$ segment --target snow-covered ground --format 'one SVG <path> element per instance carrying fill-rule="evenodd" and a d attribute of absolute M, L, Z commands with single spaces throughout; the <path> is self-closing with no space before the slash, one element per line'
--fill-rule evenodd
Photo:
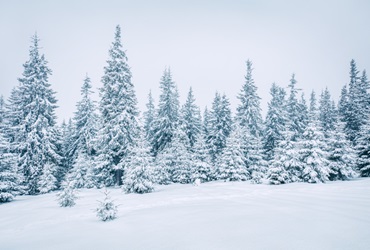
<path fill-rule="evenodd" d="M 18 197 L 11 203 L 0 205 L 0 249 L 43 249 L 47 250 L 60 249 L 189 249 L 334 249 L 370 249 L 370 178 L 343 182 L 332 182 L 325 184 L 314 184 L 298 183 L 278 186 L 262 185 L 254 185 L 243 182 L 225 183 L 221 182 L 207 183 L 199 186 L 183 185 L 158 186 L 154 193 L 141 195 L 137 194 L 123 194 L 120 189 L 110 189 L 112 198 L 120 205 L 117 220 L 106 222 L 99 221 L 94 211 L 98 204 L 97 200 L 103 200 L 102 190 L 81 190 L 75 208 L 62 208 L 58 206 L 55 193 L 31 197 L 30 196 Z"/>

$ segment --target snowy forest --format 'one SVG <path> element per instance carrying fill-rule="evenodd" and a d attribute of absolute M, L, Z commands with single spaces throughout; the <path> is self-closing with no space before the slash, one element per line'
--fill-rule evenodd
<path fill-rule="evenodd" d="M 48 79 L 52 72 L 45 57 L 40 50 L 38 37 L 33 35 L 28 59 L 23 65 L 23 73 L 7 99 L 0 98 L 0 203 L 12 201 L 16 195 L 37 195 L 59 190 L 120 186 L 127 193 L 151 193 L 157 185 L 167 185 L 173 183 L 200 183 L 212 181 L 249 181 L 256 184 L 286 184 L 296 182 L 318 183 L 349 180 L 353 178 L 370 176 L 370 102 L 369 83 L 365 69 L 361 73 L 354 60 L 350 61 L 348 84 L 343 87 L 337 103 L 326 88 L 320 93 L 313 92 L 306 96 L 300 91 L 294 73 L 289 83 L 283 86 L 272 83 L 266 117 L 262 117 L 260 102 L 253 76 L 253 66 L 251 61 L 247 60 L 244 83 L 238 95 L 239 102 L 235 114 L 231 109 L 228 97 L 224 94 L 216 92 L 213 102 L 202 111 L 196 104 L 196 93 L 189 89 L 185 103 L 180 104 L 178 91 L 170 69 L 165 69 L 159 83 L 161 93 L 157 103 L 149 90 L 145 112 L 139 112 L 131 73 L 121 38 L 121 28 L 117 26 L 101 80 L 103 87 L 98 90 L 100 98 L 96 103 L 92 98 L 93 88 L 90 78 L 86 75 L 81 87 L 81 99 L 76 105 L 75 116 L 68 121 L 57 125 L 56 110 L 58 106 L 54 91 Z"/>

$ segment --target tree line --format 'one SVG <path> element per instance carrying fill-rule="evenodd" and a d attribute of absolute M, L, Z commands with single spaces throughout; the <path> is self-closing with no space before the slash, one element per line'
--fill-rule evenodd
<path fill-rule="evenodd" d="M 317 96 L 315 92 L 311 93 L 307 102 L 305 96 L 298 90 L 294 73 L 287 88 L 273 83 L 270 90 L 271 98 L 265 120 L 261 114 L 260 101 L 254 81 L 252 62 L 247 60 L 245 81 L 238 96 L 239 102 L 236 113 L 232 114 L 228 97 L 224 94 L 216 92 L 212 105 L 201 112 L 191 88 L 183 105 L 179 103 L 179 94 L 170 69 L 165 69 L 160 80 L 161 92 L 157 106 L 150 92 L 145 112 L 141 116 L 137 107 L 137 100 L 126 55 L 121 42 L 121 28 L 117 26 L 102 79 L 103 87 L 99 89 L 100 99 L 98 103 L 91 99 L 92 87 L 90 78 L 86 75 L 81 88 L 81 96 L 72 119 L 60 125 L 56 122 L 57 99 L 48 78 L 52 72 L 44 55 L 40 53 L 39 39 L 36 35 L 32 37 L 28 60 L 23 64 L 23 73 L 7 101 L 0 99 L 0 202 L 10 201 L 18 194 L 37 195 L 64 188 L 99 188 L 119 185 L 127 192 L 145 193 L 153 191 L 153 184 L 206 182 L 215 180 L 265 182 L 272 184 L 282 184 L 294 182 L 323 183 L 328 181 L 343 180 L 370 175 L 370 125 L 369 118 L 370 96 L 368 92 L 369 84 L 365 70 L 360 74 L 353 59 L 350 64 L 349 82 L 342 89 L 338 104 L 333 100 L 327 88 Z"/>

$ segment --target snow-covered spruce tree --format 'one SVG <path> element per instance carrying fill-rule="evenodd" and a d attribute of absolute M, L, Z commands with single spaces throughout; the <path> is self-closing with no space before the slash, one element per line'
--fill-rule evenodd
<path fill-rule="evenodd" d="M 182 126 L 185 131 L 185 133 L 189 139 L 190 147 L 193 147 L 202 129 L 202 125 L 200 111 L 199 107 L 195 104 L 195 99 L 193 93 L 192 88 L 190 88 L 186 101 L 181 110 L 181 116 L 180 123 L 182 123 Z"/>
<path fill-rule="evenodd" d="M 179 126 L 177 130 L 175 131 L 172 142 L 169 144 L 168 151 L 173 153 L 174 158 L 172 170 L 172 176 L 171 178 L 174 183 L 179 183 L 184 184 L 192 182 L 193 165 L 191 152 L 189 152 L 190 144 L 189 140 L 186 134 L 185 135 L 185 130 L 183 126 Z"/>
<path fill-rule="evenodd" d="M 292 182 L 289 172 L 287 171 L 284 165 L 283 159 L 280 158 L 284 157 L 284 155 L 280 153 L 278 153 L 274 155 L 275 159 L 271 161 L 270 166 L 267 172 L 267 178 L 270 184 L 274 185 L 285 184 Z M 278 151 L 281 149 L 277 148 L 274 150 Z"/>
<path fill-rule="evenodd" d="M 55 93 L 51 88 L 48 78 L 51 73 L 44 56 L 39 53 L 38 37 L 35 35 L 32 39 L 32 43 L 29 53 L 29 59 L 24 65 L 23 77 L 19 79 L 20 84 L 18 91 L 18 108 L 22 110 L 21 117 L 18 127 L 19 131 L 19 135 L 16 142 L 17 146 L 16 152 L 19 152 L 19 160 L 18 164 L 23 171 L 25 182 L 29 194 L 38 194 L 40 191 L 39 181 L 46 165 L 50 168 L 52 168 L 54 173 L 58 171 L 58 166 L 61 162 L 61 156 L 59 155 L 54 126 L 56 122 L 55 110 L 57 101 L 55 97 Z"/>
<path fill-rule="evenodd" d="M 328 90 L 328 88 L 327 88 L 321 93 L 319 104 L 320 102 L 319 109 L 319 122 L 325 136 L 326 138 L 329 132 L 333 130 L 334 132 L 337 121 L 337 114 L 335 108 L 335 107 L 332 102 L 330 94 Z"/>
<path fill-rule="evenodd" d="M 72 120 L 73 119 L 69 119 L 67 124 L 63 119 L 63 121 L 59 129 L 61 134 L 61 141 L 62 167 L 66 175 L 71 169 L 72 169 L 74 160 L 75 160 L 75 152 L 74 141 L 74 137 L 75 131 L 74 133 L 75 126 Z"/>
<path fill-rule="evenodd" d="M 103 86 L 100 91 L 100 106 L 101 117 L 100 121 L 101 125 L 98 136 L 98 155 L 95 169 L 95 173 L 99 186 L 105 186 L 120 185 L 123 173 L 122 166 L 122 161 L 127 156 L 129 147 L 134 146 L 135 138 L 138 138 L 138 119 L 137 101 L 133 85 L 131 81 L 131 72 L 127 62 L 127 57 L 125 52 L 122 48 L 121 39 L 121 30 L 119 25 L 116 29 L 114 41 L 109 52 L 109 58 L 107 61 L 107 66 L 104 67 L 104 73 L 102 80 Z"/>
<path fill-rule="evenodd" d="M 185 183 L 190 183 L 192 180 L 192 162 L 191 156 L 188 150 L 189 146 L 189 142 L 186 135 L 182 129 L 178 128 L 174 134 L 171 142 L 167 144 L 165 148 L 157 155 L 155 165 L 155 174 L 156 182 L 160 184 L 169 184 L 170 182 Z"/>
<path fill-rule="evenodd" d="M 39 187 L 39 192 L 42 194 L 44 194 L 54 190 L 57 188 L 57 178 L 54 176 L 56 175 L 54 172 L 55 170 L 51 164 L 46 163 L 44 166 L 44 168 L 41 176 L 40 177 L 38 185 Z"/>
<path fill-rule="evenodd" d="M 263 122 L 261 113 L 260 102 L 260 98 L 257 93 L 257 88 L 254 83 L 252 75 L 252 63 L 249 59 L 246 63 L 247 67 L 247 73 L 245 77 L 245 82 L 238 96 L 240 102 L 237 109 L 236 119 L 242 127 L 247 127 L 253 136 L 261 136 L 263 128 Z"/>
<path fill-rule="evenodd" d="M 131 149 L 128 156 L 125 161 L 125 171 L 122 182 L 123 182 L 123 188 L 126 193 L 138 193 L 140 194 L 152 192 L 154 189 L 153 182 L 154 184 L 154 177 L 153 166 L 154 164 L 153 159 L 150 154 L 150 148 L 145 138 L 144 131 L 141 136 L 138 140 L 135 147 Z"/>
<path fill-rule="evenodd" d="M 348 108 L 348 101 L 349 103 L 348 96 L 348 90 L 347 85 L 344 85 L 341 90 L 341 93 L 340 98 L 338 104 L 338 111 L 339 117 L 341 121 L 346 122 L 346 116 Z"/>
<path fill-rule="evenodd" d="M 100 220 L 105 221 L 114 220 L 117 216 L 118 206 L 116 206 L 111 198 L 110 199 L 109 193 L 107 189 L 105 189 L 104 193 L 104 197 L 105 196 L 103 201 L 99 201 L 99 205 L 97 209 L 96 210 L 97 216 Z"/>
<path fill-rule="evenodd" d="M 4 123 L 5 117 L 6 112 L 5 107 L 6 106 L 5 103 L 3 96 L 1 94 L 0 99 L 0 125 Z"/>
<path fill-rule="evenodd" d="M 67 179 L 71 184 L 73 188 L 91 188 L 95 186 L 95 181 L 93 171 L 93 161 L 91 157 L 82 149 L 76 152 L 77 157 L 75 161 L 74 162 L 73 167 L 70 171 L 67 176 Z"/>
<path fill-rule="evenodd" d="M 248 128 L 242 126 L 241 131 L 241 136 L 242 146 L 244 154 L 245 164 L 251 178 L 251 183 L 258 184 L 262 183 L 262 179 L 263 179 L 267 169 L 266 170 L 267 163 L 264 158 L 263 148 L 261 138 L 260 136 L 255 136 L 251 134 Z"/>
<path fill-rule="evenodd" d="M 232 125 L 232 120 L 231 115 L 230 104 L 228 99 L 225 94 L 222 96 L 218 93 L 216 93 L 214 100 L 212 104 L 212 109 L 210 113 L 209 126 L 209 133 L 208 137 L 206 141 L 210 148 L 210 153 L 212 162 L 215 163 L 218 157 L 221 155 L 222 151 L 226 146 L 226 141 L 230 134 Z"/>
<path fill-rule="evenodd" d="M 154 136 L 153 126 L 155 118 L 156 118 L 156 112 L 154 102 L 151 91 L 150 91 L 148 95 L 148 102 L 146 105 L 147 110 L 143 113 L 144 123 L 144 127 L 145 137 L 148 142 L 150 142 Z"/>
<path fill-rule="evenodd" d="M 151 141 L 152 151 L 155 156 L 165 148 L 168 143 L 170 143 L 177 127 L 179 122 L 179 97 L 176 85 L 172 79 L 171 70 L 166 68 L 161 79 L 160 84 L 161 93 L 159 101 L 159 105 L 156 118 L 153 124 L 153 137 Z"/>
<path fill-rule="evenodd" d="M 328 135 L 326 140 L 329 164 L 331 171 L 329 178 L 331 180 L 348 180 L 357 176 L 355 170 L 357 159 L 357 155 L 350 141 L 346 137 L 344 130 L 344 122 L 339 122 L 335 125 L 334 130 L 328 130 Z"/>
<path fill-rule="evenodd" d="M 357 168 L 360 172 L 360 176 L 365 177 L 370 177 L 370 122 L 368 121 L 362 128 L 356 140 L 356 146 L 355 148 L 358 154 L 357 164 Z"/>
<path fill-rule="evenodd" d="M 369 95 L 368 91 L 370 87 L 370 83 L 367 76 L 366 70 L 363 70 L 360 79 L 360 90 L 359 97 L 361 101 L 361 105 L 363 108 L 365 114 L 362 114 L 362 120 L 366 123 L 368 112 L 370 112 L 370 106 Z"/>
<path fill-rule="evenodd" d="M 90 188 L 94 186 L 93 171 L 93 158 L 96 153 L 96 144 L 97 126 L 98 118 L 95 112 L 95 103 L 91 100 L 92 88 L 90 79 L 87 75 L 81 89 L 82 100 L 77 103 L 77 110 L 75 113 L 73 125 L 69 122 L 68 129 L 64 133 L 66 136 L 65 146 L 69 164 L 70 164 L 69 171 L 67 178 L 72 184 L 74 188 L 84 188 L 82 187 Z"/>
<path fill-rule="evenodd" d="M 75 205 L 75 201 L 77 198 L 77 196 L 74 188 L 71 183 L 67 181 L 62 186 L 62 190 L 57 194 L 57 198 L 58 202 L 61 207 L 72 207 Z"/>
<path fill-rule="evenodd" d="M 228 181 L 245 181 L 251 178 L 251 177 L 246 167 L 242 142 L 242 132 L 240 126 L 236 123 L 231 133 L 230 137 L 228 137 L 226 142 L 226 146 L 223 151 L 221 157 L 218 158 L 215 175 L 217 179 Z"/>
<path fill-rule="evenodd" d="M 20 95 L 19 87 L 15 87 L 17 88 L 13 88 L 11 92 L 7 102 L 5 105 L 4 124 L 5 122 L 6 126 L 4 129 L 6 129 L 5 134 L 6 137 L 9 138 L 9 142 L 11 143 L 11 152 L 18 154 L 17 149 L 18 151 L 18 146 L 17 146 L 20 141 L 21 134 L 19 133 L 20 123 L 22 121 L 23 113 L 21 106 L 22 99 Z"/>
<path fill-rule="evenodd" d="M 211 164 L 211 159 L 209 153 L 208 147 L 205 141 L 205 137 L 202 132 L 201 134 L 199 134 L 192 151 L 193 151 L 193 155 L 191 165 L 192 163 L 192 182 L 193 182 L 198 179 L 199 179 L 201 183 L 203 183 L 212 180 L 213 178 L 212 174 L 214 173 L 214 170 Z"/>
<path fill-rule="evenodd" d="M 309 108 L 308 115 L 309 120 L 314 121 L 318 120 L 319 116 L 318 113 L 317 100 L 315 91 L 314 90 L 311 92 L 310 99 L 310 104 Z"/>
<path fill-rule="evenodd" d="M 302 138 L 299 143 L 300 143 L 300 148 L 298 152 L 301 161 L 303 165 L 302 178 L 304 182 L 314 183 L 318 183 L 325 182 L 329 180 L 329 176 L 332 172 L 329 166 L 328 156 L 328 152 L 324 150 L 328 147 L 325 143 L 324 137 L 317 123 L 311 121 L 303 134 Z"/>
<path fill-rule="evenodd" d="M 17 168 L 15 154 L 11 152 L 10 148 L 10 144 L 5 137 L 3 132 L 0 127 L 0 203 L 12 201 L 16 195 L 18 195 L 21 190 L 19 184 L 20 186 L 21 179 L 18 173 Z"/>
<path fill-rule="evenodd" d="M 96 150 L 95 147 L 95 138 L 97 134 L 97 128 L 98 118 L 95 112 L 96 110 L 95 104 L 90 95 L 94 92 L 91 89 L 92 87 L 90 78 L 86 75 L 84 82 L 81 89 L 81 94 L 82 98 L 77 104 L 77 110 L 74 116 L 74 123 L 75 127 L 73 137 L 74 142 L 73 143 L 74 152 L 78 150 L 83 152 L 87 154 L 87 156 L 93 156 Z M 74 158 L 77 159 L 76 155 Z"/>
<path fill-rule="evenodd" d="M 206 105 L 204 112 L 203 113 L 202 130 L 204 138 L 207 140 L 208 136 L 209 138 L 210 124 L 210 111 L 209 113 L 208 109 Z"/>
<path fill-rule="evenodd" d="M 284 135 L 283 140 L 280 141 L 278 145 L 274 150 L 274 158 L 269 161 L 269 167 L 266 175 L 268 180 L 270 184 L 284 184 L 292 182 L 297 182 L 302 181 L 301 177 L 302 173 L 304 167 L 300 159 L 299 150 L 299 143 L 293 140 L 293 132 L 289 131 L 288 126 L 283 134 Z"/>
<path fill-rule="evenodd" d="M 365 124 L 368 118 L 369 104 L 367 93 L 368 84 L 365 76 L 363 81 L 360 79 L 356 64 L 353 59 L 350 64 L 350 77 L 349 88 L 346 101 L 342 111 L 343 119 L 345 122 L 345 131 L 348 137 L 352 143 L 356 144 L 356 138 L 361 129 L 361 126 Z"/>
<path fill-rule="evenodd" d="M 284 89 L 280 87 L 273 83 L 271 88 L 270 93 L 272 97 L 271 101 L 268 103 L 268 109 L 265 121 L 264 132 L 263 144 L 263 148 L 265 152 L 266 159 L 270 161 L 273 157 L 273 154 L 275 149 L 281 140 L 283 140 L 283 134 L 285 130 L 285 127 L 288 121 L 287 118 L 288 115 L 285 108 L 285 97 L 286 93 Z"/>
<path fill-rule="evenodd" d="M 304 92 L 303 94 L 302 92 L 301 97 L 301 98 L 299 102 L 299 111 L 300 116 L 299 118 L 301 122 L 302 126 L 302 131 L 306 131 L 305 130 L 308 125 L 309 119 L 310 121 L 309 112 L 309 108 L 306 101 Z M 315 103 L 316 101 L 316 96 L 315 98 Z M 317 115 L 318 114 L 314 115 L 317 116 Z M 315 105 L 316 107 L 316 104 Z"/>
<path fill-rule="evenodd" d="M 297 97 L 298 91 L 296 87 L 297 80 L 296 82 L 295 77 L 295 76 L 293 73 L 289 86 L 290 90 L 290 94 L 287 101 L 287 105 L 286 109 L 288 114 L 288 118 L 289 130 L 293 132 L 293 139 L 295 140 L 301 136 L 304 130 L 306 125 L 304 120 L 302 120 L 302 112 L 304 107 L 302 103 L 299 103 Z"/>
<path fill-rule="evenodd" d="M 156 184 L 165 185 L 172 183 L 172 174 L 175 162 L 175 157 L 172 151 L 171 152 L 170 142 L 156 157 L 154 162 L 153 179 Z"/>

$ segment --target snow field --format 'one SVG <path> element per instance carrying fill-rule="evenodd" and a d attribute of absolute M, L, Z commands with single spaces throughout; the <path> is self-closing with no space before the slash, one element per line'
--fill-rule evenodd
<path fill-rule="evenodd" d="M 58 206 L 55 192 L 43 195 L 16 197 L 14 202 L 0 205 L 0 249 L 181 249 L 341 249 L 369 249 L 370 241 L 370 179 L 356 179 L 348 182 L 330 182 L 326 184 L 317 184 L 297 183 L 276 186 L 270 185 L 253 185 L 246 182 L 218 182 L 206 183 L 199 186 L 174 184 L 167 186 L 156 186 L 156 192 L 147 194 L 125 194 L 119 189 L 109 189 L 110 195 L 118 206 L 118 217 L 115 221 L 103 222 L 96 217 L 95 209 L 98 205 L 98 200 L 104 200 L 103 190 L 89 189 L 81 189 L 78 193 L 79 198 L 73 208 L 63 208 Z"/>

